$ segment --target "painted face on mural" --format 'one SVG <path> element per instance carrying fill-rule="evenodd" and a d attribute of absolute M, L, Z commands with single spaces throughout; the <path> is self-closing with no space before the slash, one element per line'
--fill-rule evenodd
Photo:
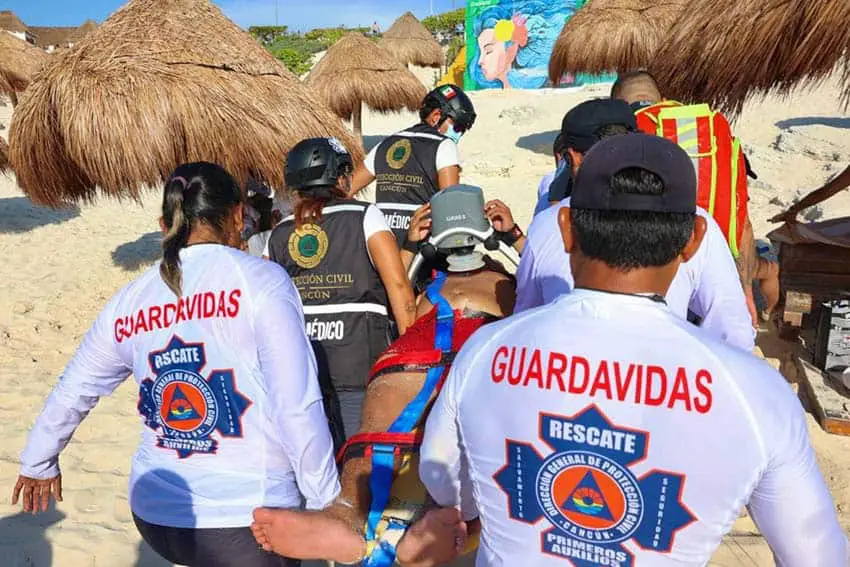
<path fill-rule="evenodd" d="M 478 64 L 487 80 L 492 81 L 504 77 L 513 62 L 508 53 L 506 47 L 506 42 L 497 40 L 495 36 L 495 29 L 490 28 L 482 31 L 478 38 L 478 44 L 480 53 Z"/>

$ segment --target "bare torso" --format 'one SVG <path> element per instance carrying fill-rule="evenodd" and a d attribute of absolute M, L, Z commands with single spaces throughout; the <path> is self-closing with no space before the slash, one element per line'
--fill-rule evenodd
<path fill-rule="evenodd" d="M 468 275 L 450 274 L 440 291 L 454 310 L 484 313 L 500 318 L 510 315 L 515 301 L 515 280 L 502 271 L 485 270 Z M 419 392 L 423 385 L 426 371 L 411 372 L 398 372 L 381 375 L 369 384 L 363 409 L 360 433 L 385 432 L 404 409 Z M 342 487 L 342 498 L 354 507 L 339 507 L 339 512 L 353 528 L 361 532 L 370 506 L 369 475 L 371 464 L 368 458 L 356 457 L 346 461 L 341 475 Z M 423 295 L 418 299 L 417 318 L 426 314 L 434 307 Z"/>

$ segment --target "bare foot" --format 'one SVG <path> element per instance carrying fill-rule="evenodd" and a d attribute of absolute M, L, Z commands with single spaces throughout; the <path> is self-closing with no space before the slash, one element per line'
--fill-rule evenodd
<path fill-rule="evenodd" d="M 428 567 L 445 564 L 452 561 L 458 556 L 465 546 L 467 534 L 467 525 L 462 519 L 459 511 L 453 508 L 439 508 L 427 512 L 425 516 L 410 527 L 399 543 L 397 549 L 397 561 L 406 567 Z"/>
<path fill-rule="evenodd" d="M 365 554 L 366 545 L 362 535 L 356 533 L 341 520 L 322 512 L 259 508 L 254 511 L 254 523 L 250 526 L 255 539 L 266 550 L 288 558 L 308 560 L 325 560 L 340 563 L 358 563 Z"/>

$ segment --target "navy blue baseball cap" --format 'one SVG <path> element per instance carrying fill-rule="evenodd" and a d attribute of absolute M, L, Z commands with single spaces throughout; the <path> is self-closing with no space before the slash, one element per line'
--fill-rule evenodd
<path fill-rule="evenodd" d="M 571 207 L 578 209 L 595 210 L 639 211 L 673 213 L 696 213 L 697 181 L 693 162 L 686 152 L 675 143 L 664 138 L 652 135 L 633 133 L 606 138 L 600 141 L 587 152 L 576 177 L 571 198 Z M 611 184 L 612 177 L 627 168 L 639 168 L 654 173 L 663 181 L 664 191 L 658 195 L 615 192 Z"/>
<path fill-rule="evenodd" d="M 564 117 L 562 121 L 561 134 L 564 147 L 583 153 L 589 150 L 598 140 L 598 132 L 602 127 L 614 125 L 622 125 L 632 131 L 637 131 L 637 125 L 634 113 L 628 104 L 624 101 L 616 99 L 594 99 L 583 102 L 570 110 Z"/>

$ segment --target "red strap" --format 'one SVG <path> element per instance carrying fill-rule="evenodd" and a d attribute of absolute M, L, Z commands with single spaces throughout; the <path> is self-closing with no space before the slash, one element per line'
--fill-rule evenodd
<path fill-rule="evenodd" d="M 371 432 L 367 433 L 359 433 L 348 439 L 337 455 L 337 462 L 341 463 L 344 459 L 347 452 L 353 447 L 359 445 L 367 445 L 366 456 L 371 456 L 371 446 L 379 444 L 395 446 L 397 454 L 400 447 L 417 447 L 422 444 L 423 435 L 423 431 L 416 431 L 405 433 Z"/>
<path fill-rule="evenodd" d="M 409 365 L 414 366 L 431 366 L 441 363 L 442 352 L 438 350 L 428 350 L 430 351 L 408 352 L 392 354 L 381 359 L 374 364 L 370 373 L 370 378 L 381 372 L 388 367 Z"/>

